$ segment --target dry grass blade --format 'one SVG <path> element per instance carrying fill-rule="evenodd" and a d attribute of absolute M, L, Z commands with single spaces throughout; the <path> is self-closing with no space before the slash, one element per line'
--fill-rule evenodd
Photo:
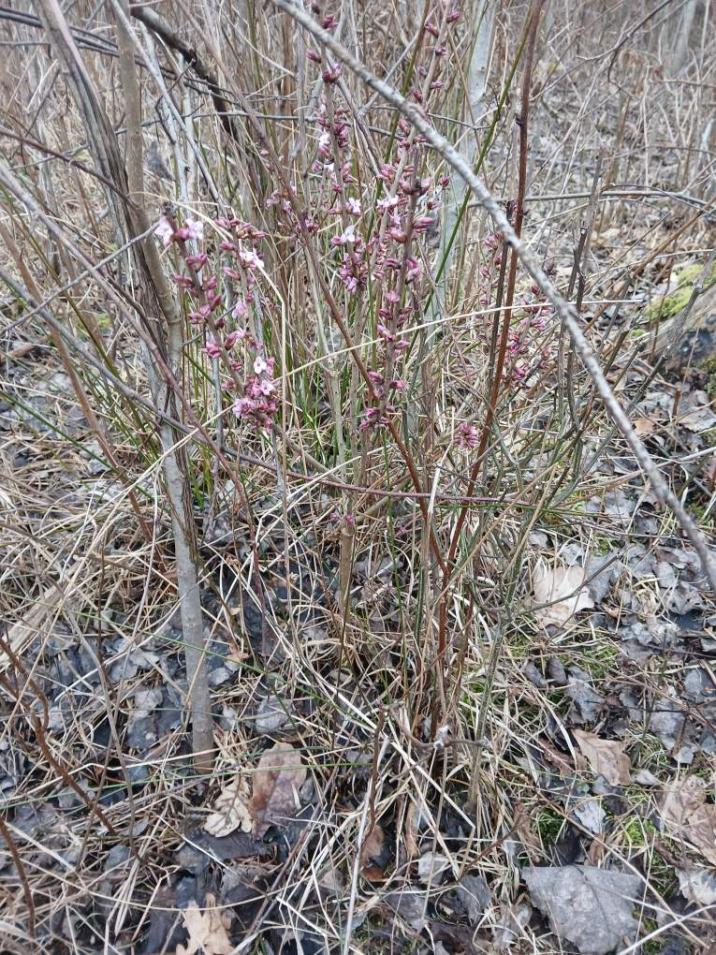
<path fill-rule="evenodd" d="M 46 589 L 20 620 L 16 621 L 7 632 L 6 639 L 13 653 L 21 656 L 28 644 L 40 635 L 48 617 L 56 610 L 62 598 L 62 588 L 58 585 L 52 585 Z M 0 650 L 0 672 L 4 671 L 13 663 L 10 656 L 5 650 Z"/>

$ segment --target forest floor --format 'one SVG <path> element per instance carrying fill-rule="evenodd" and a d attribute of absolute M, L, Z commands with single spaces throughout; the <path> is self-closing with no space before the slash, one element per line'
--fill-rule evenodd
<path fill-rule="evenodd" d="M 469 583 L 474 619 L 456 597 L 446 724 L 431 728 L 429 711 L 410 711 L 409 690 L 429 669 L 412 642 L 411 628 L 422 605 L 415 500 L 407 493 L 391 503 L 385 531 L 374 531 L 382 514 L 365 498 L 352 564 L 348 613 L 338 597 L 340 525 L 334 488 L 314 478 L 281 487 L 270 447 L 246 480 L 256 535 L 252 540 L 237 488 L 229 479 L 194 502 L 218 760 L 210 778 L 194 772 L 184 705 L 186 675 L 174 577 L 172 537 L 157 462 L 117 430 L 118 470 L 100 448 L 54 340 L 40 324 L 16 325 L 22 309 L 11 295 L 2 302 L 3 363 L 0 375 L 0 613 L 6 624 L 0 636 L 0 950 L 4 953 L 196 953 L 432 952 L 698 955 L 716 950 L 716 603 L 692 546 L 646 482 L 632 453 L 596 400 L 575 444 L 580 479 L 538 510 L 514 566 L 509 552 L 514 503 L 496 506 L 506 553 L 486 556 Z M 581 310 L 615 392 L 665 477 L 697 520 L 715 556 L 716 384 L 712 279 L 714 222 L 698 201 L 674 193 L 671 154 L 665 149 L 649 166 L 650 187 L 602 199 L 585 268 L 590 283 Z M 562 290 L 567 287 L 596 161 L 555 160 L 579 105 L 561 92 L 543 96 L 534 121 L 531 178 L 526 234 Z M 530 407 L 529 385 L 502 425 L 506 459 L 541 421 L 541 407 Z M 664 361 L 663 331 L 688 302 L 694 284 L 704 291 Z M 492 614 L 502 565 L 515 572 L 504 614 Z M 539 454 L 511 485 L 511 494 L 540 483 Z M 545 190 L 558 179 L 583 198 L 554 200 Z M 153 531 L 147 541 L 136 522 L 138 506 Z M 128 366 L 139 359 L 125 340 L 119 349 Z M 487 176 L 501 182 L 497 147 Z M 308 470 L 291 449 L 288 469 Z M 562 415 L 572 413 L 561 382 Z"/>

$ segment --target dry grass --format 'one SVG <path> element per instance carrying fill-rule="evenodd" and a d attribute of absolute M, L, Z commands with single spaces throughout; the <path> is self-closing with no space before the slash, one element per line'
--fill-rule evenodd
<path fill-rule="evenodd" d="M 407 385 L 389 430 L 358 427 L 369 400 L 354 358 L 384 373 L 374 287 L 353 299 L 341 284 L 333 238 L 347 217 L 325 215 L 330 174 L 313 166 L 319 144 L 318 107 L 344 109 L 363 229 L 381 194 L 375 172 L 391 153 L 397 118 L 346 72 L 328 94 L 297 27 L 270 7 L 163 3 L 156 10 L 217 79 L 231 116 L 219 119 L 203 73 L 135 21 L 146 147 L 156 138 L 175 180 L 147 176 L 145 211 L 153 223 L 172 202 L 179 221 L 202 220 L 210 254 L 225 234 L 212 221 L 230 210 L 262 231 L 259 307 L 251 332 L 276 359 L 280 401 L 273 431 L 237 420 L 202 349 L 204 329 L 187 322 L 177 408 L 190 471 L 217 753 L 212 774 L 198 774 L 191 759 L 174 550 L 156 415 L 142 358 L 138 279 L 89 147 L 81 115 L 32 10 L 0 20 L 5 28 L 0 202 L 3 356 L 0 422 L 0 614 L 0 794 L 0 936 L 5 951 L 175 953 L 190 900 L 230 913 L 231 951 L 383 951 L 570 952 L 531 903 L 519 873 L 524 865 L 581 863 L 635 873 L 643 889 L 635 951 L 658 952 L 674 937 L 686 953 L 710 950 L 714 912 L 680 896 L 676 871 L 706 863 L 695 847 L 659 822 L 664 787 L 686 774 L 713 779 L 712 705 L 690 702 L 683 680 L 709 667 L 714 603 L 670 513 L 658 507 L 557 323 L 529 324 L 540 295 L 519 272 L 506 369 L 476 486 L 467 481 L 476 454 L 456 441 L 461 424 L 483 427 L 495 374 L 497 295 L 503 292 L 484 214 L 469 203 L 446 285 L 437 277 L 441 253 L 428 234 L 414 240 L 424 270 L 402 333 L 410 349 L 391 358 Z M 580 311 L 611 385 L 640 427 L 664 476 L 712 536 L 713 428 L 683 424 L 704 375 L 665 379 L 654 367 L 647 311 L 682 264 L 708 264 L 713 253 L 713 31 L 697 17 L 683 68 L 669 61 L 670 11 L 648 4 L 554 3 L 544 16 L 533 77 L 525 241 Z M 477 127 L 482 175 L 496 195 L 514 201 L 518 156 L 514 138 L 526 5 L 498 3 L 493 56 Z M 260 837 L 243 832 L 211 843 L 203 827 L 218 795 L 240 776 L 250 789 L 274 740 L 294 746 L 307 770 L 290 818 Z M 401 86 L 421 31 L 418 5 L 343 4 L 340 36 L 377 72 Z M 539 558 L 571 564 L 607 559 L 611 577 L 594 608 L 558 630 L 540 627 L 530 576 Z M 67 12 L 96 92 L 125 150 L 124 101 L 116 60 L 114 8 L 78 3 Z M 428 114 L 453 141 L 464 127 L 468 44 L 463 21 L 449 39 L 450 82 L 430 93 Z M 633 767 L 630 784 L 600 788 L 573 740 L 574 726 L 624 742 Z M 474 917 L 454 890 L 468 874 L 486 880 L 491 901 Z M 669 746 L 651 718 L 663 706 L 689 717 Z M 642 655 L 625 631 L 637 621 L 668 642 Z M 418 175 L 444 175 L 439 157 L 415 146 Z M 595 801 L 606 816 L 597 832 L 575 808 Z M 447 579 L 443 567 L 461 513 L 466 514 Z M 176 246 L 162 252 L 168 274 L 184 269 Z M 577 273 L 573 256 L 588 221 L 589 246 Z M 447 871 L 424 876 L 428 853 L 440 854 Z M 569 693 L 575 667 L 587 681 L 587 698 Z M 318 219 L 315 233 L 295 227 L 303 212 Z M 701 633 L 687 631 L 693 601 Z M 589 200 L 600 170 L 600 202 Z M 677 758 L 689 739 L 692 761 Z"/>

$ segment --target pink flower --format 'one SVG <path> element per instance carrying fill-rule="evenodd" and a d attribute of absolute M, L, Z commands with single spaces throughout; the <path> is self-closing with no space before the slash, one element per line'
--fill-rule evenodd
<path fill-rule="evenodd" d="M 422 263 L 415 258 L 409 257 L 407 260 L 406 282 L 411 283 L 422 274 Z"/>
<path fill-rule="evenodd" d="M 454 436 L 454 444 L 456 448 L 466 450 L 471 450 L 477 447 L 479 440 L 479 436 L 478 431 L 475 425 L 464 422 L 457 427 Z"/>
<path fill-rule="evenodd" d="M 322 78 L 325 84 L 331 84 L 336 83 L 342 72 L 341 64 L 336 64 L 333 66 L 326 67 L 322 72 Z"/>
<path fill-rule="evenodd" d="M 233 348 L 236 343 L 244 339 L 248 333 L 243 329 L 236 329 L 227 335 L 224 340 L 224 346 L 227 350 Z"/>
<path fill-rule="evenodd" d="M 193 281 L 191 277 L 186 275 L 178 274 L 174 274 L 172 277 L 173 280 L 178 287 L 185 289 L 189 289 L 193 288 Z"/>
<path fill-rule="evenodd" d="M 245 418 L 255 410 L 256 404 L 254 400 L 244 397 L 240 397 L 235 401 L 233 408 L 235 414 L 240 418 Z"/>
<path fill-rule="evenodd" d="M 234 319 L 240 319 L 244 317 L 248 314 L 248 307 L 244 299 L 238 299 L 232 311 L 232 315 Z"/>
<path fill-rule="evenodd" d="M 189 313 L 189 319 L 191 323 L 196 325 L 204 323 L 211 313 L 211 309 L 204 305 L 202 305 L 197 309 Z"/>
<path fill-rule="evenodd" d="M 207 341 L 203 351 L 209 358 L 214 359 L 219 358 L 221 354 L 221 349 L 218 343 L 212 338 L 207 338 Z"/>
<path fill-rule="evenodd" d="M 208 260 L 208 256 L 204 253 L 197 255 L 193 255 L 187 256 L 186 261 L 187 266 L 196 272 L 205 266 Z"/>
<path fill-rule="evenodd" d="M 376 205 L 380 211 L 384 211 L 395 208 L 399 204 L 399 200 L 397 196 L 391 196 L 387 197 L 384 197 L 378 200 Z"/>
<path fill-rule="evenodd" d="M 260 375 L 267 371 L 269 366 L 265 359 L 261 356 L 257 356 L 254 362 L 254 371 L 256 375 Z"/>
<path fill-rule="evenodd" d="M 379 408 L 368 408 L 363 413 L 362 420 L 360 424 L 360 430 L 366 430 L 372 428 L 376 428 L 387 425 L 388 421 L 387 417 L 383 414 Z"/>
<path fill-rule="evenodd" d="M 318 154 L 321 159 L 325 160 L 330 159 L 332 155 L 331 146 L 331 139 L 330 135 L 326 130 L 319 136 L 318 147 Z"/>
<path fill-rule="evenodd" d="M 433 226 L 435 219 L 431 216 L 423 215 L 425 216 L 419 216 L 414 219 L 413 225 L 413 229 L 418 232 L 422 232 L 427 230 Z"/>
<path fill-rule="evenodd" d="M 331 245 L 338 247 L 356 243 L 360 239 L 355 234 L 355 226 L 351 222 L 340 236 L 334 236 L 331 240 Z"/>
<path fill-rule="evenodd" d="M 168 248 L 172 241 L 174 234 L 174 229 L 173 227 L 166 217 L 162 216 L 157 226 L 155 227 L 154 234 L 160 238 L 165 248 Z"/>
<path fill-rule="evenodd" d="M 176 231 L 173 236 L 174 239 L 183 241 L 194 240 L 203 240 L 203 223 L 197 220 L 191 218 L 187 218 L 182 225 Z"/>
<path fill-rule="evenodd" d="M 381 166 L 377 176 L 380 179 L 386 182 L 392 182 L 395 175 L 396 170 L 394 165 L 386 163 Z"/>
<path fill-rule="evenodd" d="M 240 260 L 244 266 L 250 269 L 264 269 L 264 262 L 254 250 L 239 250 L 239 256 Z"/>
<path fill-rule="evenodd" d="M 204 226 L 202 222 L 191 218 L 187 218 L 184 223 L 184 227 L 188 230 L 188 238 L 191 240 L 196 240 L 198 241 L 203 239 L 203 232 Z"/>

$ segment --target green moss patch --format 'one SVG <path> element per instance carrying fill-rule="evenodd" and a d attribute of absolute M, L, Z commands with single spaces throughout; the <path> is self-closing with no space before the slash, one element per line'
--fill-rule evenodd
<path fill-rule="evenodd" d="M 650 322 L 663 321 L 673 317 L 683 310 L 689 302 L 694 285 L 698 281 L 703 269 L 703 264 L 696 263 L 685 266 L 676 272 L 676 289 L 667 295 L 658 297 L 645 309 L 645 314 Z M 716 284 L 716 264 L 712 269 L 711 274 L 704 282 L 704 289 Z"/>

